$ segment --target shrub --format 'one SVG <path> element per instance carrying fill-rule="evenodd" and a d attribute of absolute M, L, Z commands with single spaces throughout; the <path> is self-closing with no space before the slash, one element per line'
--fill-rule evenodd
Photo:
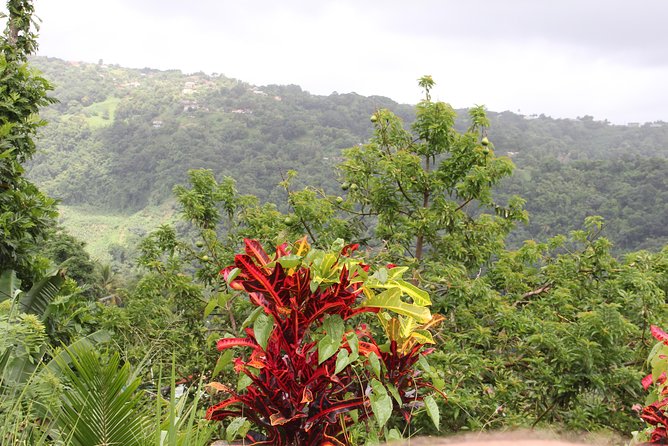
<path fill-rule="evenodd" d="M 209 409 L 206 416 L 217 421 L 235 417 L 227 426 L 227 437 L 243 436 L 257 444 L 287 445 L 350 444 L 358 440 L 352 426 L 365 421 L 370 440 L 401 437 L 399 430 L 389 428 L 391 414 L 397 412 L 407 423 L 418 408 L 425 407 L 434 422 L 438 424 L 438 409 L 431 394 L 434 388 L 416 365 L 421 362 L 425 371 L 429 369 L 424 356 L 431 351 L 424 345 L 434 343 L 428 329 L 442 319 L 429 313 L 429 295 L 401 278 L 407 269 L 389 265 L 371 273 L 369 266 L 352 256 L 358 245 L 344 246 L 339 240 L 330 251 L 310 249 L 305 239 L 292 246 L 280 245 L 272 259 L 256 241 L 245 240 L 246 253 L 237 255 L 233 265 L 220 271 L 231 288 L 245 292 L 256 309 L 244 325 L 245 337 L 219 339 L 217 347 L 231 361 L 230 347 L 242 347 L 250 350 L 250 355 L 233 359 L 235 371 L 241 375 L 236 389 L 220 383 L 210 383 L 210 387 L 229 396 Z M 374 312 L 388 341 L 379 345 L 370 324 L 364 322 Z"/>

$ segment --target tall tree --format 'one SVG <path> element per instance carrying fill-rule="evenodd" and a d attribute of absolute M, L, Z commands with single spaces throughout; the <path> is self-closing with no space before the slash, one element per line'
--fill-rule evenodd
<path fill-rule="evenodd" d="M 47 92 L 52 89 L 51 85 L 27 65 L 27 57 L 37 50 L 36 34 L 33 30 L 37 28 L 33 18 L 34 8 L 31 0 L 8 0 L 7 5 L 7 27 L 0 41 L 0 271 L 13 268 L 23 280 L 30 280 L 34 274 L 36 247 L 45 234 L 47 229 L 53 225 L 56 216 L 55 201 L 40 192 L 38 188 L 24 177 L 23 163 L 31 158 L 35 151 L 34 137 L 38 128 L 45 123 L 37 116 L 40 107 L 53 103 L 55 100 L 47 96 Z"/>
<path fill-rule="evenodd" d="M 344 182 L 341 187 L 348 191 L 348 199 L 359 206 L 359 213 L 376 216 L 377 220 L 375 231 L 377 238 L 383 241 L 392 259 L 408 256 L 420 263 L 430 257 L 464 262 L 468 267 L 476 267 L 487 260 L 493 252 L 503 246 L 503 241 L 516 221 L 526 219 L 522 199 L 512 198 L 505 207 L 495 203 L 492 196 L 492 187 L 512 173 L 513 164 L 507 157 L 496 157 L 485 132 L 489 124 L 483 107 L 474 107 L 469 112 L 471 125 L 464 134 L 455 129 L 455 112 L 450 105 L 443 102 L 432 102 L 430 92 L 435 83 L 430 76 L 424 76 L 418 82 L 425 92 L 425 98 L 417 105 L 415 121 L 410 132 L 404 128 L 400 119 L 389 110 L 379 110 L 371 116 L 376 131 L 370 142 L 347 150 L 345 154 L 346 159 L 340 167 Z"/>

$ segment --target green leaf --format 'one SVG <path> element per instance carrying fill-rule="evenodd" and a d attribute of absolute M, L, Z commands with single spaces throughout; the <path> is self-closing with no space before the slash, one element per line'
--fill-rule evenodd
<path fill-rule="evenodd" d="M 65 275 L 63 270 L 57 270 L 48 275 L 33 285 L 29 291 L 19 294 L 18 298 L 19 308 L 20 312 L 36 314 L 44 321 L 48 316 L 48 306 L 58 293 L 65 281 Z"/>
<path fill-rule="evenodd" d="M 435 342 L 432 335 L 428 330 L 418 329 L 411 334 L 411 337 L 418 341 L 419 343 L 424 344 L 435 344 Z"/>
<path fill-rule="evenodd" d="M 274 327 L 274 321 L 273 317 L 266 314 L 262 313 L 255 320 L 253 328 L 256 340 L 263 350 L 266 350 L 267 343 L 269 338 L 270 337 Z"/>
<path fill-rule="evenodd" d="M 374 278 L 381 284 L 385 284 L 387 282 L 388 278 L 388 269 L 383 267 L 379 269 L 371 276 Z"/>
<path fill-rule="evenodd" d="M 233 350 L 229 349 L 224 351 L 218 359 L 215 365 L 214 369 L 212 373 L 211 379 L 215 378 L 232 360 L 234 354 Z"/>
<path fill-rule="evenodd" d="M 378 433 L 374 430 L 372 428 L 367 434 L 367 438 L 365 444 L 365 446 L 377 446 L 381 443 L 379 443 Z"/>
<path fill-rule="evenodd" d="M 411 317 L 422 323 L 426 323 L 430 321 L 432 316 L 428 308 L 404 302 L 401 299 L 401 292 L 399 288 L 392 288 L 386 290 L 379 294 L 365 300 L 362 304 L 363 307 L 369 307 L 385 309 L 392 311 L 396 313 Z"/>
<path fill-rule="evenodd" d="M 246 374 L 242 374 L 239 378 L 237 382 L 237 392 L 240 392 L 250 385 L 252 383 L 252 379 L 247 375 Z"/>
<path fill-rule="evenodd" d="M 407 339 L 412 335 L 418 325 L 417 321 L 413 318 L 409 317 L 398 316 L 398 321 L 399 319 L 400 336 Z"/>
<path fill-rule="evenodd" d="M 392 413 L 393 403 L 385 388 L 380 381 L 373 379 L 371 383 L 372 391 L 370 398 L 371 407 L 380 429 L 382 429 L 389 419 Z"/>
<path fill-rule="evenodd" d="M 341 252 L 343 248 L 345 245 L 345 241 L 341 238 L 337 238 L 332 244 L 330 248 L 330 251 L 337 252 L 335 253 Z"/>
<path fill-rule="evenodd" d="M 235 439 L 240 430 L 246 422 L 246 417 L 238 417 L 233 419 L 227 427 L 225 433 L 226 441 L 230 442 Z"/>
<path fill-rule="evenodd" d="M 240 269 L 238 268 L 233 268 L 229 273 L 227 279 L 227 283 L 228 285 L 232 283 L 240 273 Z"/>
<path fill-rule="evenodd" d="M 429 395 L 424 398 L 424 401 L 427 413 L 431 419 L 436 429 L 439 429 L 440 419 L 440 415 L 438 406 L 431 395 Z"/>
<path fill-rule="evenodd" d="M 402 438 L 401 433 L 395 428 L 391 428 L 393 429 L 390 429 L 386 436 L 386 441 L 389 442 L 402 440 Z"/>
<path fill-rule="evenodd" d="M 239 429 L 237 433 L 240 438 L 244 438 L 247 434 L 251 427 L 251 423 L 248 421 L 247 421 L 243 423 L 243 424 Z"/>
<path fill-rule="evenodd" d="M 207 304 L 204 310 L 204 318 L 207 318 L 213 311 L 218 305 L 218 299 L 216 298 L 211 298 Z"/>
<path fill-rule="evenodd" d="M 348 350 L 344 349 L 341 349 L 338 354 L 337 356 L 335 370 L 334 374 L 338 374 L 341 371 L 350 363 L 349 359 L 349 354 Z"/>
<path fill-rule="evenodd" d="M 242 331 L 246 328 L 253 324 L 259 315 L 264 313 L 264 309 L 261 307 L 257 307 L 244 321 L 241 326 L 240 331 Z"/>
<path fill-rule="evenodd" d="M 380 379 L 381 377 L 381 369 L 380 362 L 378 357 L 374 352 L 370 352 L 368 356 L 370 366 L 371 366 L 372 371 L 376 376 L 376 377 Z"/>
<path fill-rule="evenodd" d="M 345 329 L 344 323 L 342 318 L 338 314 L 334 314 L 329 316 L 324 319 L 323 324 L 323 328 L 327 335 L 334 340 L 340 340 L 343 336 Z"/>
<path fill-rule="evenodd" d="M 346 339 L 349 346 L 351 350 L 351 356 L 355 356 L 355 358 L 357 358 L 359 351 L 359 340 L 357 336 L 354 332 L 350 331 L 346 336 Z"/>
<path fill-rule="evenodd" d="M 282 267 L 286 269 L 295 268 L 299 266 L 301 264 L 302 258 L 301 256 L 296 255 L 292 254 L 294 255 L 287 255 L 279 258 L 278 261 L 281 265 Z"/>
<path fill-rule="evenodd" d="M 218 294 L 217 302 L 219 307 L 223 308 L 232 296 L 231 294 L 227 293 L 222 293 Z"/>
<path fill-rule="evenodd" d="M 426 358 L 424 355 L 420 354 L 418 358 L 418 362 L 422 369 L 427 373 L 431 373 L 431 367 Z"/>
<path fill-rule="evenodd" d="M 387 270 L 388 272 L 388 279 L 391 280 L 395 280 L 400 279 L 403 275 L 410 268 L 403 266 L 405 267 L 395 267 Z"/>
<path fill-rule="evenodd" d="M 149 437 L 146 427 L 149 420 L 142 405 L 141 392 L 137 391 L 141 379 L 132 378 L 129 363 L 121 365 L 119 356 L 116 352 L 108 358 L 103 358 L 91 344 L 81 344 L 76 347 L 71 346 L 67 349 L 69 362 L 61 358 L 57 358 L 57 366 L 67 385 L 68 391 L 61 395 L 61 406 L 57 415 L 54 419 L 59 432 L 74 446 L 105 444 L 132 445 L 145 444 Z"/>
<path fill-rule="evenodd" d="M 339 348 L 340 344 L 340 340 L 336 341 L 327 335 L 324 335 L 318 343 L 318 363 L 321 364 L 335 354 Z"/>
<path fill-rule="evenodd" d="M 16 277 L 16 273 L 12 270 L 8 270 L 3 272 L 0 276 L 0 302 L 5 300 L 12 299 L 16 296 L 20 289 L 20 280 Z"/>
<path fill-rule="evenodd" d="M 668 357 L 668 346 L 660 342 L 652 349 L 653 355 L 650 355 L 649 360 L 651 366 L 653 381 L 656 382 L 663 372 L 668 372 L 668 361 L 666 361 L 666 357 Z"/>
<path fill-rule="evenodd" d="M 388 391 L 399 405 L 403 405 L 403 402 L 397 389 L 393 384 L 389 383 L 386 386 Z"/>

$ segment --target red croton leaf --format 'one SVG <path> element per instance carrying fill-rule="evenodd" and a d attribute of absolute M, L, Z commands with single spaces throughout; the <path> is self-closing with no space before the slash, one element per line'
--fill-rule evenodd
<path fill-rule="evenodd" d="M 652 432 L 651 436 L 651 440 L 650 440 L 652 444 L 667 444 L 668 442 L 668 433 L 665 427 L 658 427 Z"/>
<path fill-rule="evenodd" d="M 355 251 L 359 249 L 359 244 L 355 243 L 353 244 L 349 244 L 343 247 L 341 253 L 341 255 L 345 256 L 349 256 Z"/>
<path fill-rule="evenodd" d="M 220 420 L 224 419 L 226 415 L 222 415 L 227 411 L 222 410 L 229 406 L 239 402 L 241 400 L 236 396 L 228 399 L 216 405 L 212 406 L 207 409 L 206 415 L 206 419 L 213 420 Z"/>
<path fill-rule="evenodd" d="M 321 446 L 346 446 L 346 445 L 337 439 L 333 437 L 326 435 L 324 435 L 327 440 L 320 445 Z"/>
<path fill-rule="evenodd" d="M 312 393 L 308 388 L 304 388 L 303 394 L 301 402 L 302 404 L 305 403 L 309 403 L 313 401 L 313 395 Z"/>
<path fill-rule="evenodd" d="M 653 381 L 652 374 L 648 374 L 648 375 L 644 377 L 641 381 L 642 387 L 643 385 L 644 390 L 646 390 L 649 388 Z"/>
<path fill-rule="evenodd" d="M 654 325 L 650 325 L 650 331 L 653 336 L 658 340 L 662 342 L 666 345 L 668 345 L 668 334 L 666 333 L 660 328 Z"/>
<path fill-rule="evenodd" d="M 259 264 L 264 267 L 268 264 L 271 260 L 257 240 L 244 239 L 246 253 Z"/>
<path fill-rule="evenodd" d="M 255 264 L 250 256 L 246 255 L 237 255 L 235 258 L 235 263 L 237 267 L 241 269 L 248 278 L 256 283 L 253 290 L 248 291 L 258 291 L 264 293 L 266 297 L 270 297 L 277 306 L 282 308 L 285 304 L 279 295 L 276 284 L 266 275 L 264 270 L 257 266 Z M 277 265 L 276 269 L 281 270 L 280 265 Z"/>
<path fill-rule="evenodd" d="M 239 280 L 234 280 L 230 282 L 229 279 L 230 275 L 233 270 L 238 269 L 234 266 L 230 266 L 221 270 L 219 274 L 222 275 L 224 280 L 228 283 L 230 288 L 240 291 L 244 290 L 243 283 Z"/>
<path fill-rule="evenodd" d="M 307 417 L 306 416 L 306 414 L 300 413 L 297 414 L 290 418 L 286 418 L 284 417 L 280 414 L 274 414 L 270 415 L 270 423 L 272 426 L 283 425 L 288 423 L 294 420 Z"/>
<path fill-rule="evenodd" d="M 217 350 L 220 351 L 230 348 L 238 346 L 243 346 L 250 347 L 254 349 L 258 349 L 261 347 L 251 339 L 247 338 L 221 338 L 217 343 Z"/>

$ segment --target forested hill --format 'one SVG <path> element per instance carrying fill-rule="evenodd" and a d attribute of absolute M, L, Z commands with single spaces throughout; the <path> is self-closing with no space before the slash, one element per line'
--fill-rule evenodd
<path fill-rule="evenodd" d="M 61 101 L 42 113 L 49 124 L 41 130 L 37 155 L 29 167 L 29 175 L 48 193 L 70 205 L 89 205 L 102 210 L 135 211 L 169 198 L 174 184 L 185 182 L 187 169 L 204 167 L 236 178 L 240 191 L 278 202 L 286 199 L 275 186 L 288 169 L 298 170 L 304 184 L 335 187 L 335 169 L 342 149 L 363 142 L 371 133 L 370 115 L 378 108 L 388 108 L 408 120 L 413 116 L 412 106 L 400 105 L 385 97 L 365 97 L 355 94 L 312 95 L 295 85 L 258 87 L 220 75 L 199 73 L 187 75 L 178 71 L 138 70 L 100 64 L 72 63 L 50 58 L 34 58 L 32 64 L 57 86 L 53 95 Z M 668 221 L 668 124 L 659 122 L 633 126 L 618 126 L 584 117 L 572 120 L 489 112 L 491 127 L 489 135 L 497 154 L 510 156 L 517 165 L 516 175 L 500 191 L 501 198 L 515 192 L 525 198 L 533 223 L 515 232 L 515 241 L 568 231 L 586 215 L 601 214 L 608 220 L 607 234 L 622 250 L 657 247 L 668 242 L 668 230 L 663 222 Z M 416 86 L 416 100 L 421 96 Z"/>
<path fill-rule="evenodd" d="M 43 114 L 49 123 L 42 133 L 39 144 L 41 149 L 29 173 L 45 190 L 69 204 L 85 203 L 106 208 L 136 210 L 169 197 L 174 184 L 185 181 L 187 169 L 205 167 L 236 178 L 242 191 L 268 199 L 283 174 L 291 168 L 302 172 L 304 179 L 314 184 L 330 181 L 341 149 L 363 142 L 371 133 L 369 117 L 376 108 L 389 108 L 408 117 L 413 110 L 382 97 L 367 98 L 355 94 L 314 96 L 293 85 L 257 87 L 218 75 L 208 76 L 202 73 L 185 75 L 177 71 L 134 70 L 111 66 L 88 64 L 73 64 L 53 59 L 36 58 L 34 63 L 57 87 L 53 95 L 61 101 Z"/>

